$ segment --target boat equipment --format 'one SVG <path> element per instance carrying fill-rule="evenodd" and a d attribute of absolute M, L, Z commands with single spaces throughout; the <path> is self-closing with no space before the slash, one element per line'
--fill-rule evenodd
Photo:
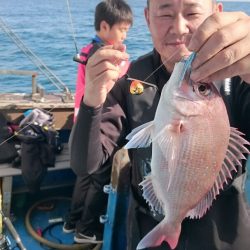
<path fill-rule="evenodd" d="M 74 244 L 70 245 L 64 244 L 60 244 L 50 241 L 39 235 L 37 233 L 35 230 L 32 226 L 31 222 L 32 212 L 41 204 L 52 201 L 59 200 L 64 200 L 69 198 L 63 197 L 54 197 L 52 198 L 48 198 L 37 202 L 30 207 L 25 217 L 25 223 L 27 231 L 31 234 L 31 236 L 44 245 L 54 249 L 71 250 L 100 250 L 102 246 L 102 244 L 85 243 L 86 244 Z"/>
<path fill-rule="evenodd" d="M 27 250 L 24 246 L 20 237 L 13 225 L 10 219 L 6 216 L 5 215 L 1 209 L 0 211 L 1 216 L 2 214 L 2 219 L 4 223 L 10 232 L 16 243 L 20 250 Z M 6 238 L 3 234 L 2 236 L 2 240 L 4 240 L 3 243 L 5 244 L 5 248 L 2 248 L 7 250 L 8 244 L 6 240 L 5 240 Z M 1 245 L 2 247 L 2 244 Z"/>
<path fill-rule="evenodd" d="M 70 7 L 69 0 L 66 0 L 67 4 L 67 8 L 70 21 L 70 26 L 71 30 L 74 43 L 76 51 L 76 53 L 73 57 L 73 61 L 77 62 L 78 63 L 82 63 L 82 60 L 80 59 L 80 55 L 78 51 L 79 51 L 77 46 L 76 37 L 74 29 L 72 17 Z"/>

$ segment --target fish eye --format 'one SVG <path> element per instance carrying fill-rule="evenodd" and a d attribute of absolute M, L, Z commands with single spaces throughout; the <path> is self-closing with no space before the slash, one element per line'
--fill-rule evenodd
<path fill-rule="evenodd" d="M 204 96 L 207 96 L 211 94 L 211 86 L 209 84 L 205 83 L 198 83 L 197 86 L 198 93 Z"/>

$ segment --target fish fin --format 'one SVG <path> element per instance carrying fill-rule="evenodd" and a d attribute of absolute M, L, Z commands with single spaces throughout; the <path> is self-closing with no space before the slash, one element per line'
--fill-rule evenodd
<path fill-rule="evenodd" d="M 235 166 L 241 166 L 242 164 L 240 160 L 245 159 L 246 159 L 244 155 L 243 154 L 245 153 L 250 154 L 249 150 L 244 146 L 244 144 L 249 146 L 250 144 L 250 143 L 241 136 L 245 135 L 235 128 L 231 127 L 229 143 L 227 154 L 227 156 Z M 234 168 L 233 170 L 235 170 Z"/>
<path fill-rule="evenodd" d="M 220 171 L 217 177 L 213 186 L 204 198 L 200 201 L 196 207 L 189 212 L 187 216 L 191 218 L 201 218 L 211 206 L 213 201 L 223 188 L 225 183 L 228 183 L 228 179 L 233 179 L 231 172 L 233 171 L 237 172 L 236 166 L 242 167 L 241 159 L 246 159 L 243 153 L 250 153 L 248 149 L 243 144 L 250 145 L 250 143 L 242 137 L 243 133 L 242 133 L 235 128 L 231 128 L 229 143 L 225 158 Z"/>
<path fill-rule="evenodd" d="M 143 196 L 144 198 L 147 202 L 148 203 L 151 210 L 154 213 L 164 214 L 161 203 L 157 197 L 156 197 L 152 181 L 152 177 L 151 175 L 147 175 L 144 180 L 138 185 L 141 186 L 143 191 Z"/>
<path fill-rule="evenodd" d="M 223 189 L 223 185 L 225 182 L 226 184 L 228 179 L 232 179 L 233 178 L 231 172 L 233 171 L 237 172 L 239 168 L 242 168 L 242 161 L 240 161 L 247 158 L 243 155 L 246 154 L 250 154 L 250 151 L 243 145 L 250 145 L 250 143 L 241 136 L 245 135 L 235 128 L 231 127 L 230 134 L 229 143 L 224 161 L 223 162 L 221 170 L 218 176 L 216 181 L 217 183 L 217 189 Z"/>
<path fill-rule="evenodd" d="M 169 245 L 171 249 L 175 249 L 178 243 L 179 238 L 181 230 L 181 224 L 180 224 L 176 227 L 171 226 L 173 225 L 168 225 L 165 220 L 163 220 L 155 227 L 141 240 L 137 246 L 136 250 L 143 249 L 152 247 L 156 247 L 161 245 L 163 241 L 166 241 Z"/>
<path fill-rule="evenodd" d="M 153 143 L 155 141 L 158 145 L 162 153 L 165 157 L 168 163 L 164 165 L 164 166 L 168 168 L 170 179 L 169 178 L 168 187 L 173 182 L 171 181 L 175 181 L 175 178 L 170 177 L 174 177 L 174 172 L 176 171 L 179 159 L 181 158 L 181 147 L 183 142 L 182 141 L 180 136 L 179 136 L 181 131 L 183 128 L 183 126 L 182 121 L 176 121 L 172 124 L 168 124 L 152 139 Z M 181 126 L 182 128 L 180 131 Z"/>
<path fill-rule="evenodd" d="M 207 211 L 211 206 L 214 199 L 215 199 L 216 193 L 215 195 L 215 190 L 212 188 L 207 194 L 198 204 L 195 208 L 192 209 L 188 212 L 186 217 L 190 217 L 192 219 L 197 218 L 201 218 Z"/>
<path fill-rule="evenodd" d="M 189 211 L 186 217 L 190 217 L 191 219 L 203 217 L 211 206 L 217 195 L 219 194 L 220 184 L 217 183 L 221 183 L 222 179 L 220 179 L 226 177 L 222 175 L 221 172 L 220 172 L 213 186 L 210 190 L 201 200 L 196 206 L 196 207 Z M 224 181 L 226 180 L 225 178 Z M 222 186 L 221 187 L 222 189 Z"/>
<path fill-rule="evenodd" d="M 133 129 L 131 133 L 127 135 L 126 139 L 130 141 L 124 146 L 125 149 L 134 148 L 149 147 L 152 141 L 151 138 L 151 133 L 154 122 L 152 121 L 147 123 L 146 123 L 134 129 Z"/>

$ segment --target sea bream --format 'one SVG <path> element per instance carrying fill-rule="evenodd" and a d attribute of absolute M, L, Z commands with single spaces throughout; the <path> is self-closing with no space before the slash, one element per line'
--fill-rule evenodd
<path fill-rule="evenodd" d="M 189 57 L 176 64 L 170 80 L 164 85 L 157 109 L 154 120 L 135 129 L 126 137 L 129 141 L 124 148 L 148 147 L 152 142 L 152 149 L 151 172 L 140 184 L 142 188 L 144 197 L 153 211 L 164 215 L 164 219 L 138 243 L 137 249 L 158 246 L 165 240 L 173 250 L 177 246 L 181 230 L 181 224 L 184 218 L 201 218 L 211 206 L 213 201 L 222 189 L 224 184 L 232 177 L 232 171 L 237 171 L 237 166 L 241 168 L 241 160 L 245 158 L 243 154 L 250 152 L 243 144 L 250 144 L 243 138 L 243 134 L 236 129 L 230 127 L 227 110 L 218 90 L 219 86 L 213 83 L 192 82 L 190 78 L 190 66 L 195 55 L 191 53 Z"/>

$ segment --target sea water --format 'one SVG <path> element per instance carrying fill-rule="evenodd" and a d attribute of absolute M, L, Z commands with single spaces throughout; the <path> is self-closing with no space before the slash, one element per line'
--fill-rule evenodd
<path fill-rule="evenodd" d="M 3 20 L 31 51 L 35 53 L 53 72 L 64 83 L 74 92 L 75 87 L 77 63 L 72 60 L 73 56 L 85 45 L 90 42 L 94 34 L 93 22 L 95 6 L 100 1 L 94 0 L 17 0 L 0 0 L 0 16 Z M 134 14 L 134 24 L 128 33 L 127 39 L 125 42 L 131 60 L 135 59 L 139 56 L 152 50 L 152 41 L 144 17 L 144 8 L 147 0 L 128 0 L 127 2 L 130 4 Z M 0 28 L 0 69 L 19 70 L 28 70 L 37 71 L 39 74 L 37 81 L 45 87 L 47 91 L 56 91 L 56 89 L 30 60 Z M 18 91 L 31 92 L 31 78 L 27 76 L 18 76 L 0 75 L 0 81 L 1 91 L 6 92 L 14 92 Z M 224 2 L 225 10 L 247 11 L 250 15 L 250 2 Z M 72 18 L 73 30 L 71 23 L 70 14 Z M 68 11 L 68 4 L 69 2 L 70 15 Z M 75 40 L 77 49 L 75 46 L 74 40 Z"/>

